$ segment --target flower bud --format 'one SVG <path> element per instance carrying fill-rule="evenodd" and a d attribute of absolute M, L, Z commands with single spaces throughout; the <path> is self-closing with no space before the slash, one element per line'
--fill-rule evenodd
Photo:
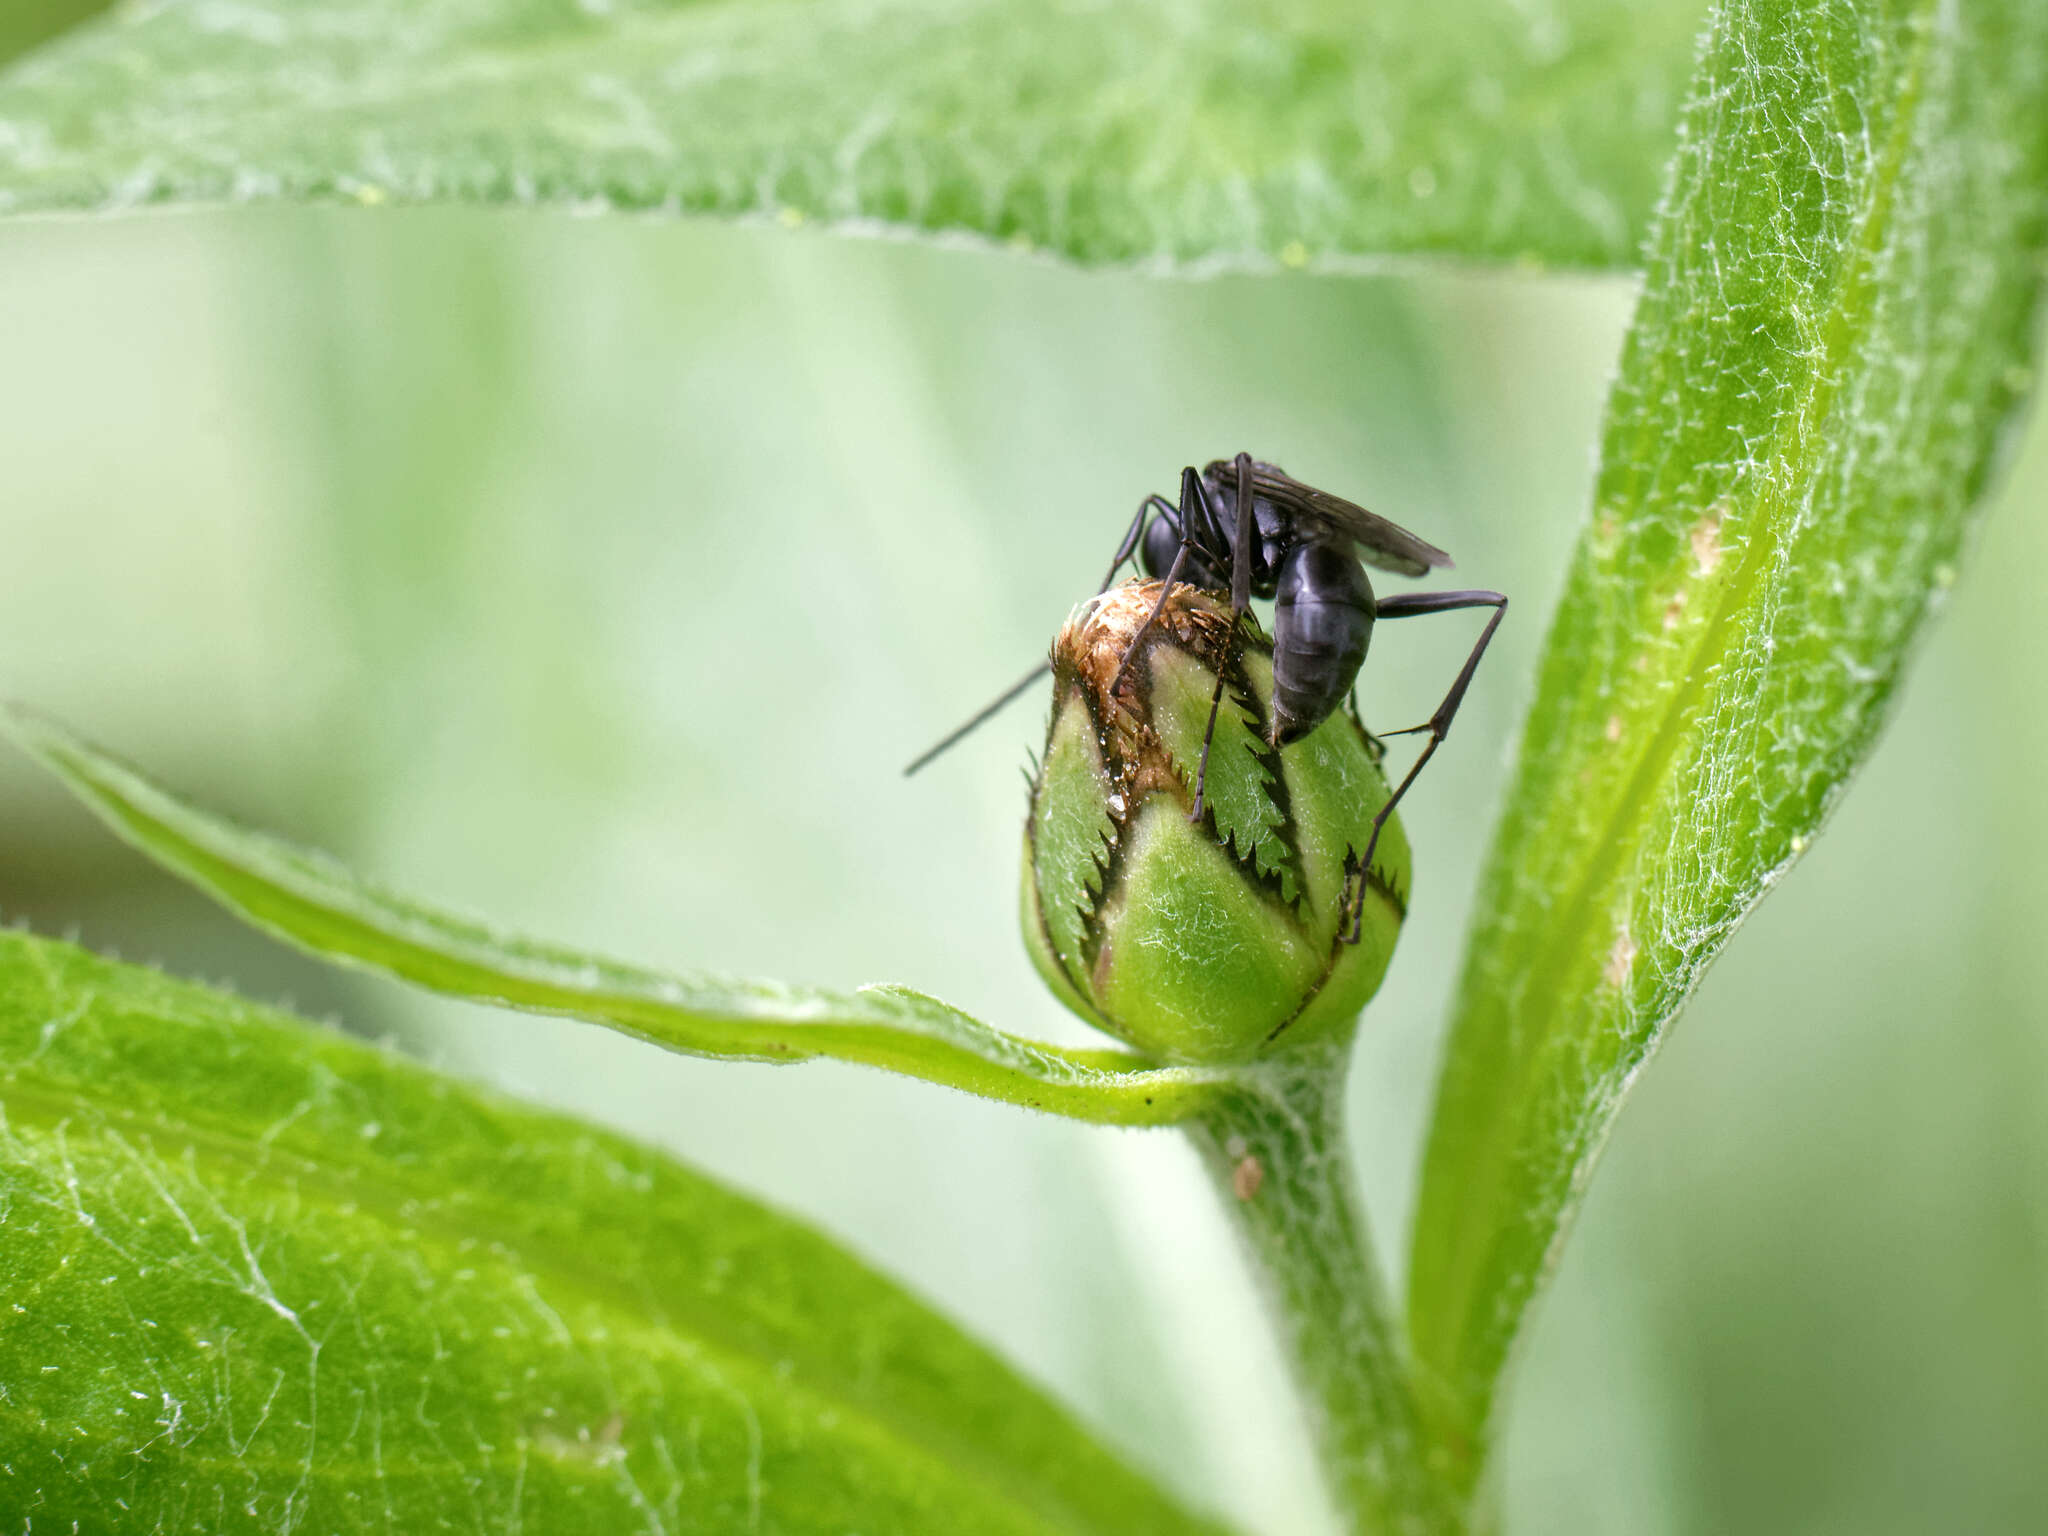
<path fill-rule="evenodd" d="M 1411 854 L 1397 818 L 1388 819 L 1360 898 L 1353 875 L 1389 791 L 1374 744 L 1349 710 L 1339 710 L 1303 739 L 1278 749 L 1268 743 L 1273 677 L 1270 644 L 1249 617 L 1235 625 L 1227 604 L 1193 587 L 1177 585 L 1153 625 L 1138 636 L 1161 591 L 1158 581 L 1132 581 L 1076 608 L 1054 644 L 1054 705 L 1044 754 L 1032 787 L 1024 855 L 1023 926 L 1035 964 L 1055 993 L 1082 1017 L 1158 1059 L 1222 1065 L 1348 1030 L 1385 975 L 1406 905 Z M 1220 677 L 1222 689 L 1198 821 L 1190 821 L 1204 739 Z M 1346 942 L 1359 900 L 1358 942 Z"/>

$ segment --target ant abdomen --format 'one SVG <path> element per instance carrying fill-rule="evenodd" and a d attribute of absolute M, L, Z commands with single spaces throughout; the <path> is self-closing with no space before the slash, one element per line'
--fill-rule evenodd
<path fill-rule="evenodd" d="M 1281 559 L 1275 602 L 1273 641 L 1274 689 L 1271 740 L 1281 746 L 1307 735 L 1335 711 L 1356 678 L 1368 646 L 1377 610 L 1373 591 L 1361 563 L 1347 551 L 1322 542 L 1310 541 L 1294 545 Z"/>

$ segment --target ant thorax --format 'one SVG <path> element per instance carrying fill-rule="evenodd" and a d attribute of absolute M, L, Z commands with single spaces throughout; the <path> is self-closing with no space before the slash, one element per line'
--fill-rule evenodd
<path fill-rule="evenodd" d="M 1145 528 L 1138 555 L 1146 575 L 1160 580 L 1180 561 L 1176 581 L 1209 591 L 1228 591 L 1237 530 L 1237 499 L 1234 487 L 1210 482 L 1204 484 L 1208 502 L 1189 521 L 1195 523 L 1184 554 L 1181 520 L 1162 515 L 1152 519 Z M 1254 497 L 1255 535 L 1251 545 L 1251 593 L 1267 600 L 1276 594 L 1282 565 L 1289 550 L 1302 541 L 1302 534 L 1285 512 L 1264 499 Z"/>

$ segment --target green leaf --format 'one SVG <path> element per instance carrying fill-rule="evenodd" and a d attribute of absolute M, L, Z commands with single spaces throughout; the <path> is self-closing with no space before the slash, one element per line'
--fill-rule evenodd
<path fill-rule="evenodd" d="M 0 65 L 106 8 L 110 0 L 9 0 L 5 6 L 0 6 Z"/>
<path fill-rule="evenodd" d="M 16 1529 L 105 1533 L 307 1531 L 762 1532 L 933 1531 L 1107 1533 L 1209 1531 L 1129 1472 L 1017 1375 L 914 1299 L 803 1227 L 698 1177 L 664 1156 L 584 1124 L 509 1104 L 367 1046 L 223 995 L 17 933 L 0 933 L 0 1229 L 8 1276 L 0 1322 L 0 1503 Z"/>
<path fill-rule="evenodd" d="M 1125 1125 L 1171 1124 L 1196 1114 L 1218 1089 L 1219 1077 L 1201 1069 L 1161 1066 L 1128 1051 L 1064 1049 L 1011 1037 L 927 996 L 899 986 L 868 986 L 849 993 L 730 978 L 702 972 L 657 973 L 570 949 L 508 936 L 365 884 L 329 858 L 241 829 L 188 805 L 43 719 L 0 707 L 0 722 L 111 827 L 145 853 L 268 932 L 323 957 L 381 972 L 450 995 L 594 1022 L 681 1053 L 788 1065 L 822 1056 L 882 1068 L 997 1100 L 1084 1120 Z"/>
<path fill-rule="evenodd" d="M 1053 7 L 1026 0 L 697 0 L 239 0 L 233 5 L 140 3 L 18 69 L 0 88 L 0 212 L 307 199 L 532 203 L 760 216 L 977 237 L 1093 263 L 1338 263 L 1394 255 L 1454 255 L 1594 266 L 1634 264 L 1665 155 L 1700 9 L 1688 0 L 1584 0 L 1534 7 L 1512 0 L 1361 6 L 1332 0 L 1120 0 Z"/>
<path fill-rule="evenodd" d="M 1595 501 L 1545 653 L 1514 786 L 1486 875 L 1450 1040 L 1417 1217 L 1409 1305 L 1415 1348 L 1449 1444 L 1477 1461 L 1501 1368 L 1632 1079 L 1737 923 L 1805 847 L 1878 733 L 1913 638 L 1949 583 L 2015 406 L 2030 384 L 2048 185 L 2048 10 L 2033 2 L 1792 5 L 1732 0 L 1717 18 L 1685 118 L 1644 292 L 1609 410 Z M 1913 901 L 1913 827 L 1899 828 L 1898 899 Z"/>

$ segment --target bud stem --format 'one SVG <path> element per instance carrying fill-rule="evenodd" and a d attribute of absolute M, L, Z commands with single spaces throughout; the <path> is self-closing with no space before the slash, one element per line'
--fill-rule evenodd
<path fill-rule="evenodd" d="M 1343 1130 L 1342 1096 L 1349 1055 L 1349 1037 L 1240 1070 L 1234 1084 L 1188 1127 L 1247 1249 L 1312 1425 L 1329 1490 L 1350 1536 L 1452 1536 L 1466 1529 L 1460 1501 L 1433 1469 L 1413 1395 L 1401 1330 L 1391 1318 L 1349 1161 Z"/>

